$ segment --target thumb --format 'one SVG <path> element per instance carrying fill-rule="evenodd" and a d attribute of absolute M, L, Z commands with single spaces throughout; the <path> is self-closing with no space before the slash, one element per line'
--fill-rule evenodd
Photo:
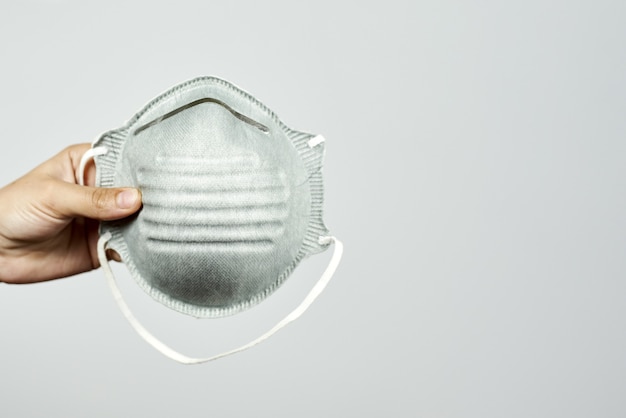
<path fill-rule="evenodd" d="M 119 219 L 126 217 L 136 212 L 141 206 L 141 194 L 139 190 L 134 188 L 103 188 L 82 186 L 61 181 L 59 191 L 51 196 L 51 205 L 59 214 L 69 217 L 84 217 L 103 221 Z"/>

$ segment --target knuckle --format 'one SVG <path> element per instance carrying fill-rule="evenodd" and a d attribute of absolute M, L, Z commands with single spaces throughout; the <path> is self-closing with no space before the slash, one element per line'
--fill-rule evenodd
<path fill-rule="evenodd" d="M 94 208 L 99 212 L 101 212 L 107 209 L 109 200 L 109 193 L 106 189 L 98 188 L 94 190 L 91 196 L 91 203 Z"/>
<path fill-rule="evenodd" d="M 73 155 L 75 154 L 76 144 L 72 144 L 65 147 L 60 153 L 61 154 L 66 154 Z"/>
<path fill-rule="evenodd" d="M 61 153 L 63 155 L 68 155 L 74 166 L 76 166 L 82 157 L 86 147 L 85 144 L 74 144 L 66 147 Z"/>

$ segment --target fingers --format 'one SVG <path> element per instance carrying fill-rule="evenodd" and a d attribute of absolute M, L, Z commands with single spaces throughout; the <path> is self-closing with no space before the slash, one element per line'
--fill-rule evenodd
<path fill-rule="evenodd" d="M 79 164 L 84 153 L 91 148 L 90 144 L 84 143 L 69 146 L 52 159 L 38 167 L 34 172 L 48 179 L 43 184 L 44 192 L 40 197 L 44 206 L 52 210 L 52 215 L 63 218 L 83 217 L 98 220 L 112 220 L 124 218 L 136 212 L 141 206 L 141 193 L 135 188 L 101 188 L 81 186 L 77 185 L 79 179 L 76 178 Z M 95 166 L 92 160 L 86 167 L 84 175 L 87 184 L 92 186 L 95 182 Z"/>
<path fill-rule="evenodd" d="M 107 249 L 106 252 L 107 257 L 109 260 L 113 260 L 117 262 L 121 262 L 122 261 L 121 257 L 116 251 L 111 249 Z"/>
<path fill-rule="evenodd" d="M 63 217 L 84 217 L 104 221 L 124 218 L 136 212 L 141 206 L 141 193 L 135 188 L 101 188 L 81 186 L 61 181 L 55 181 L 53 187 L 56 189 L 47 194 L 48 206 Z"/>

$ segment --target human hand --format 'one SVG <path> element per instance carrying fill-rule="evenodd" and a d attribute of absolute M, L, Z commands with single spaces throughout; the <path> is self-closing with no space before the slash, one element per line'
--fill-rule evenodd
<path fill-rule="evenodd" d="M 90 148 L 89 144 L 72 145 L 19 179 L 0 189 L 0 282 L 15 283 L 30 283 L 65 277 L 100 267 L 96 249 L 99 221 L 120 219 L 135 213 L 141 206 L 141 193 L 135 188 L 95 188 L 95 166 L 92 161 L 85 169 L 85 186 L 78 185 L 78 168 L 82 155 Z"/>

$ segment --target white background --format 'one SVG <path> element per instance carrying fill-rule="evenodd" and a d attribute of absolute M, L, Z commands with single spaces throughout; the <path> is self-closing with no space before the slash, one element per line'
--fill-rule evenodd
<path fill-rule="evenodd" d="M 626 303 L 626 168 L 626 24 L 626 8 L 623 1 L 450 1 L 96 2 L 59 0 L 4 2 L 0 7 L 0 184 L 8 183 L 72 143 L 93 141 L 102 131 L 119 127 L 150 99 L 173 85 L 199 75 L 218 75 L 251 92 L 294 128 L 323 134 L 327 139 L 325 221 L 333 233 L 344 240 L 347 252 L 333 282 L 303 318 L 254 350 L 205 365 L 186 368 L 163 357 L 136 336 L 117 309 L 100 271 L 49 283 L 24 286 L 0 285 L 0 410 L 6 417 L 223 416 L 318 417 L 323 416 L 499 417 L 623 417 L 626 413 Z M 164 341 L 192 355 L 211 355 L 257 336 L 298 302 L 326 266 L 329 252 L 304 262 L 280 291 L 257 308 L 225 320 L 196 321 L 166 309 L 141 292 L 121 265 L 115 266 L 123 289 L 138 317 Z"/>

